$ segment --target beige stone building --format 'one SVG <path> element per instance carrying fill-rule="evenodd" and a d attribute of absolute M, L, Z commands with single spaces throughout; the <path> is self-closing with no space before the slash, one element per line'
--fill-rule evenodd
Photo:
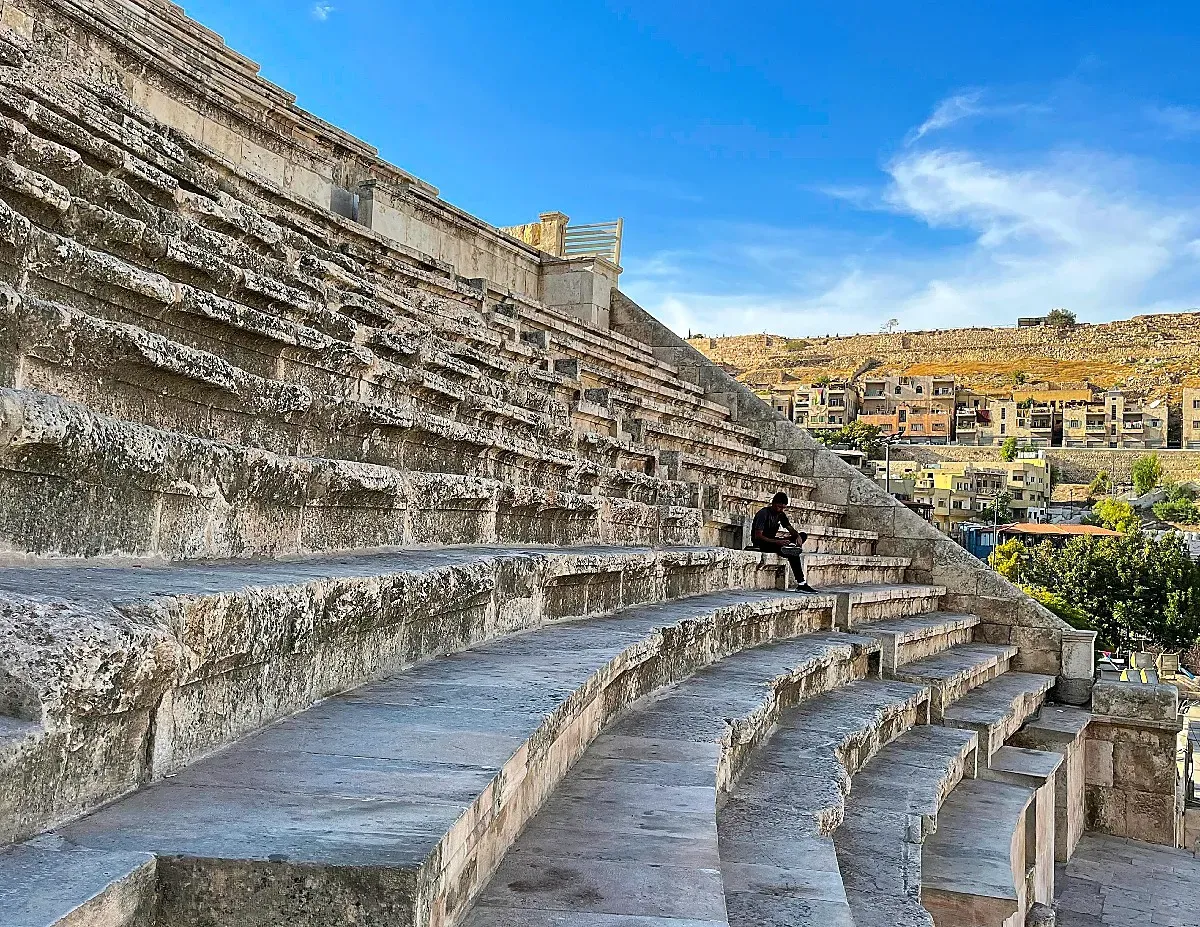
<path fill-rule="evenodd" d="M 1081 409 L 1074 408 L 1067 418 L 1067 425 L 1073 438 L 1078 439 L 1082 426 L 1083 438 L 1089 443 L 1066 446 L 1085 446 L 1118 448 L 1145 449 L 1165 448 L 1167 444 L 1168 410 L 1166 401 L 1161 399 L 1148 401 L 1132 394 L 1116 389 L 1099 394 Z M 1098 405 L 1103 414 L 1103 443 L 1094 443 L 1101 437 L 1097 425 L 1102 417 L 1097 412 Z"/>
<path fill-rule="evenodd" d="M 1190 449 L 1200 449 L 1200 388 L 1192 388 L 1183 389 L 1182 412 L 1182 447 Z"/>
<path fill-rule="evenodd" d="M 951 443 L 955 416 L 955 381 L 953 376 L 868 376 L 860 380 L 862 393 L 859 421 L 880 427 L 885 435 L 902 435 L 910 441 L 929 443 Z"/>
<path fill-rule="evenodd" d="M 756 391 L 760 397 L 769 401 L 774 409 L 810 431 L 830 430 L 835 431 L 857 419 L 859 411 L 859 391 L 854 384 L 839 378 L 826 383 L 798 384 L 785 383 L 769 387 L 759 387 Z"/>

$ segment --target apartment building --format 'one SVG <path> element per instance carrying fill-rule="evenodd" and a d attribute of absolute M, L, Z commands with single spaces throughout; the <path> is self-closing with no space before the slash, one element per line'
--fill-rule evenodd
<path fill-rule="evenodd" d="M 1132 448 L 1166 448 L 1167 442 L 1168 408 L 1164 399 L 1150 401 L 1116 390 L 1110 390 L 1103 394 L 1109 410 L 1109 438 L 1111 447 Z"/>
<path fill-rule="evenodd" d="M 922 469 L 916 474 L 913 495 L 914 502 L 931 506 L 933 523 L 945 532 L 964 522 L 978 521 L 984 509 L 1006 490 L 1011 497 L 1010 506 L 1017 522 L 1039 521 L 1045 517 L 1050 491 L 1049 471 L 1045 460 L 1028 459 L 1005 463 L 988 463 L 984 465 L 961 462 L 944 462 Z"/>
<path fill-rule="evenodd" d="M 1183 392 L 1182 413 L 1182 447 L 1189 449 L 1200 449 L 1200 388 L 1184 388 Z"/>
<path fill-rule="evenodd" d="M 879 426 L 885 435 L 903 434 L 908 440 L 932 443 L 950 443 L 953 436 L 955 412 L 955 381 L 953 376 L 868 376 L 861 379 L 861 399 L 858 421 Z"/>
<path fill-rule="evenodd" d="M 958 388 L 955 394 L 954 440 L 956 444 L 969 445 L 979 445 L 981 433 L 989 427 L 991 419 L 990 396 L 967 388 Z"/>
<path fill-rule="evenodd" d="M 821 383 L 807 384 L 784 383 L 757 389 L 757 394 L 771 403 L 775 410 L 791 419 L 795 423 L 811 430 L 836 430 L 856 420 L 859 410 L 859 394 L 855 385 L 843 379 Z"/>

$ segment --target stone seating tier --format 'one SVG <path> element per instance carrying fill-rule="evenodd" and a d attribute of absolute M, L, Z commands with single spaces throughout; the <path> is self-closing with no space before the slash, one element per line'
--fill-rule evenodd
<path fill-rule="evenodd" d="M 723 407 L 707 402 L 647 351 L 560 319 L 563 346 L 582 355 L 605 352 L 640 396 L 641 431 L 656 447 L 571 428 L 568 379 L 549 370 L 530 370 L 528 354 L 502 338 L 451 339 L 484 328 L 481 310 L 419 287 L 382 283 L 366 264 L 349 260 L 354 249 L 313 227 L 313 217 L 256 211 L 246 178 L 222 174 L 202 162 L 197 148 L 141 119 L 132 108 L 80 86 L 74 99 L 11 73 L 0 77 L 0 107 L 19 118 L 0 122 L 6 149 L 0 184 L 4 191 L 7 256 L 23 289 L 5 294 L 5 312 L 13 322 L 4 346 L 10 383 L 77 400 L 103 414 L 204 438 L 268 450 L 494 479 L 521 487 L 631 498 L 650 504 L 670 504 L 680 490 L 646 476 L 659 450 L 711 463 L 702 478 L 717 491 L 711 509 L 745 506 L 785 484 L 798 496 L 810 486 L 776 474 L 784 457 L 756 448 Z M 729 499 L 719 498 L 722 478 L 736 489 Z"/>
<path fill-rule="evenodd" d="M 24 785 L 0 790 L 0 844 L 29 836 L 170 772 L 271 722 L 381 674 L 398 672 L 418 661 L 570 617 L 603 614 L 637 605 L 726 590 L 775 589 L 779 571 L 748 553 L 719 549 L 639 550 L 620 547 L 561 550 L 463 548 L 404 550 L 270 562 L 115 567 L 72 564 L 0 570 L 0 634 L 6 643 L 7 693 L 0 716 L 12 719 L 0 747 L 1 779 Z"/>
<path fill-rule="evenodd" d="M 180 604 L 119 605 L 130 621 L 143 609 L 179 609 L 170 625 L 200 634 L 179 644 L 197 654 L 206 642 L 212 669 L 190 667 L 186 679 L 157 700 L 151 749 L 133 741 L 160 764 L 135 778 L 142 783 L 172 771 L 172 777 L 57 831 L 59 842 L 41 840 L 0 857 L 0 865 L 61 886 L 68 873 L 83 872 L 73 905 L 66 889 L 1 896 L 8 913 L 51 902 L 61 918 L 96 896 L 95 875 L 123 861 L 126 868 L 109 883 L 106 896 L 126 898 L 134 888 L 152 891 L 158 905 L 170 904 L 172 923 L 238 923 L 237 910 L 252 892 L 254 909 L 287 915 L 294 898 L 263 873 L 280 865 L 307 872 L 306 914 L 314 924 L 328 922 L 369 867 L 372 903 L 394 918 L 413 907 L 417 923 L 443 923 L 441 911 L 469 900 L 527 818 L 606 722 L 646 695 L 734 655 L 744 655 L 714 676 L 741 687 L 743 706 L 759 704 L 727 736 L 714 781 L 725 791 L 783 709 L 819 691 L 878 670 L 872 639 L 824 632 L 833 625 L 834 596 L 739 591 L 703 593 L 758 561 L 735 552 L 714 552 L 700 565 L 694 553 L 640 555 L 656 581 L 638 584 L 627 553 L 528 554 L 472 561 L 468 552 L 391 555 L 446 565 L 423 573 L 375 575 L 380 565 L 344 558 L 333 573 L 361 573 L 361 579 L 314 579 L 332 572 L 329 562 L 299 560 L 294 569 L 314 577 L 306 596 L 358 601 L 371 616 L 373 596 L 408 603 L 420 594 L 440 616 L 426 630 L 445 629 L 446 579 L 458 578 L 457 598 L 473 604 L 488 574 L 496 577 L 493 606 L 467 606 L 461 624 L 479 643 L 434 634 L 408 655 L 336 655 L 337 647 L 314 647 L 312 657 L 281 663 L 268 654 L 251 654 L 231 663 L 220 651 L 262 639 L 285 641 L 293 630 L 245 627 L 244 617 L 270 622 L 281 602 L 306 598 L 301 588 L 231 589 L 253 575 L 278 576 L 278 566 L 241 567 L 232 576 L 205 566 L 145 578 L 146 594 L 164 582 L 186 591 L 173 597 Z M 195 722 L 234 705 L 257 724 L 290 705 L 244 705 L 237 663 L 261 684 L 264 671 L 296 678 L 323 664 L 369 676 L 421 654 L 451 651 L 468 648 L 322 703 L 207 760 L 184 766 L 217 742 Z M 44 568 L 40 589 L 55 599 L 81 582 L 86 591 L 79 606 L 93 608 L 133 582 L 125 571 L 94 567 L 87 575 Z M 628 607 L 608 617 L 546 624 L 544 616 L 586 614 L 669 590 L 699 593 L 667 604 Z M 21 808 L 24 829 L 34 832 L 72 809 Z M 71 693 L 44 693 L 42 710 L 52 719 L 73 707 Z M 696 719 L 712 728 L 714 704 L 700 705 L 688 694 Z M 24 794 L 44 796 L 49 777 L 33 778 L 17 769 L 16 774 L 40 787 Z M 402 801 L 380 803 L 381 775 Z M 519 630 L 533 621 L 537 630 L 487 643 L 487 637 Z M 9 758 L 30 757 L 31 729 Z M 142 649 L 143 659 L 164 659 L 162 643 Z M 534 595 L 503 605 L 505 590 Z M 395 838 L 403 833 L 413 848 L 401 852 Z M 773 679 L 775 686 L 766 702 L 760 685 Z M 396 583 L 417 583 L 401 599 Z M 297 620 L 313 611 L 312 604 L 295 608 Z M 393 834 L 384 846 L 367 836 Z M 460 769 L 450 780 L 440 763 Z M 757 646 L 793 638 L 792 645 Z M 145 864 L 157 857 L 152 880 Z M 464 584 L 466 570 L 482 578 Z M 228 888 L 210 895 L 204 884 Z M 482 764 L 472 776 L 460 767 Z M 312 816 L 313 802 L 329 810 Z M 204 616 L 204 629 L 187 615 Z"/>

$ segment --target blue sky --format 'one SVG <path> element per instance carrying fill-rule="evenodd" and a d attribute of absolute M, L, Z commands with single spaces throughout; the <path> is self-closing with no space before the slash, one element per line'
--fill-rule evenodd
<path fill-rule="evenodd" d="M 437 3 L 187 0 L 187 11 L 262 65 L 264 75 L 297 94 L 300 105 L 370 141 L 389 160 L 438 186 L 446 199 L 499 226 L 533 220 L 540 211 L 558 209 L 580 222 L 626 217 L 623 289 L 677 329 L 717 334 L 770 331 L 796 335 L 874 331 L 893 317 L 907 330 L 999 323 L 1064 305 L 1089 322 L 1200 306 L 1200 8 L 1193 3 L 664 3 L 443 0 Z"/>

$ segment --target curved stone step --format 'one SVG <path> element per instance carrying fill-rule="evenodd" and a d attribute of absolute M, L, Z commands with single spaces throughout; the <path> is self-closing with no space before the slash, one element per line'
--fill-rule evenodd
<path fill-rule="evenodd" d="M 159 916 L 184 925 L 195 911 L 234 927 L 243 906 L 286 922 L 302 904 L 309 924 L 339 926 L 351 900 L 373 919 L 402 921 L 423 910 L 437 923 L 469 901 L 525 823 L 607 722 L 646 695 L 741 650 L 830 627 L 832 600 L 818 596 L 790 596 L 766 590 L 717 593 L 662 604 L 629 608 L 609 617 L 556 624 L 422 663 L 408 672 L 327 700 L 58 831 L 69 845 L 110 853 L 153 853 L 157 858 Z M 846 651 L 852 639 L 836 634 L 832 645 Z M 866 672 L 866 658 L 848 663 Z M 11 877 L 0 869 L 0 885 Z"/>
<path fill-rule="evenodd" d="M 467 927 L 562 923 L 597 924 L 643 922 L 727 924 L 717 841 L 717 807 L 742 764 L 788 706 L 866 673 L 865 655 L 876 646 L 861 637 L 826 633 L 754 649 L 700 672 L 650 702 L 639 705 L 598 739 L 512 848 L 466 922 Z"/>
<path fill-rule="evenodd" d="M 941 808 L 937 831 L 928 838 L 922 850 L 922 900 L 937 927 L 994 927 L 1014 918 L 1014 923 L 1022 923 L 1031 900 L 1027 891 L 1027 866 L 1033 862 L 1025 858 L 1027 816 L 1031 811 L 1035 793 L 1033 788 L 996 781 L 979 779 L 959 784 Z"/>
<path fill-rule="evenodd" d="M 890 583 L 832 586 L 824 587 L 821 592 L 838 596 L 837 627 L 861 633 L 870 623 L 937 611 L 941 597 L 946 593 L 946 587 L 926 584 L 906 584 Z"/>
<path fill-rule="evenodd" d="M 882 645 L 881 655 L 883 672 L 894 673 L 900 666 L 941 652 L 957 645 L 972 642 L 975 627 L 981 622 L 976 615 L 934 612 L 859 625 L 856 632 L 879 638 Z"/>
<path fill-rule="evenodd" d="M 809 584 L 818 588 L 842 587 L 848 584 L 878 585 L 903 583 L 906 570 L 912 564 L 909 558 L 823 553 L 805 554 L 804 563 L 806 578 Z"/>
<path fill-rule="evenodd" d="M 721 866 L 731 927 L 821 927 L 851 923 L 830 835 L 841 823 L 852 776 L 883 746 L 924 718 L 928 692 L 917 685 L 866 679 L 822 695 L 783 715 L 779 728 L 752 761 L 719 816 Z"/>
<path fill-rule="evenodd" d="M 931 691 L 931 717 L 939 722 L 949 706 L 978 686 L 1005 673 L 1019 649 L 1014 645 L 962 644 L 939 654 L 902 665 L 892 674 L 897 679 L 928 686 Z"/>
<path fill-rule="evenodd" d="M 1046 695 L 1056 682 L 1053 676 L 1009 671 L 960 698 L 944 709 L 942 724 L 972 730 L 978 733 L 981 753 L 980 766 L 987 766 L 990 759 L 1022 725 L 1040 710 Z"/>
<path fill-rule="evenodd" d="M 921 904 L 922 840 L 937 827 L 938 811 L 944 799 L 964 776 L 975 776 L 977 738 L 970 732 L 929 725 L 912 729 L 881 750 L 855 778 L 843 825 L 833 835 L 848 901 L 856 927 L 925 927 L 932 922 Z"/>
<path fill-rule="evenodd" d="M 0 569 L 0 635 L 12 643 L 5 667 L 14 684 L 24 686 L 24 715 L 38 722 L 0 736 L 0 771 L 35 787 L 0 791 L 0 844 L 22 839 L 161 776 L 282 716 L 382 674 L 398 672 L 414 662 L 566 618 L 609 613 L 624 607 L 733 588 L 775 587 L 775 571 L 760 571 L 756 555 L 723 549 L 647 550 L 596 547 L 570 550 L 473 548 L 413 549 L 288 560 L 129 566 L 82 564 Z"/>
<path fill-rule="evenodd" d="M 153 854 L 95 851 L 78 847 L 54 838 L 46 838 L 27 845 L 0 851 L 0 871 L 5 878 L 0 884 L 0 921 L 7 927 L 144 927 L 152 921 L 155 898 L 156 861 Z"/>

